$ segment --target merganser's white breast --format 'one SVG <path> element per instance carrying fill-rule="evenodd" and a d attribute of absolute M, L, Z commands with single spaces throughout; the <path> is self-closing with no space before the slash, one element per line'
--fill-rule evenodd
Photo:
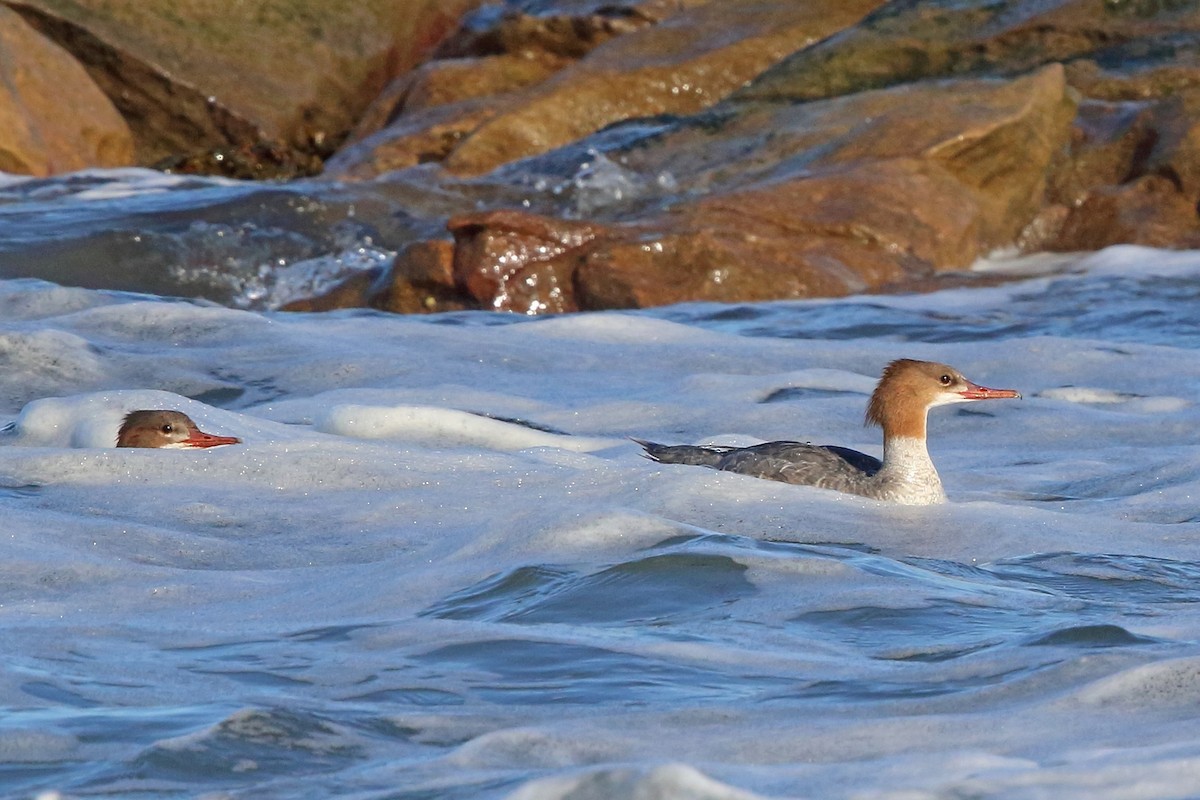
<path fill-rule="evenodd" d="M 846 448 L 782 441 L 741 448 L 708 447 L 684 445 L 670 446 L 639 440 L 649 458 L 659 462 L 698 465 L 783 482 L 820 487 L 913 506 L 946 502 L 941 480 L 929 456 L 926 443 L 926 422 L 928 410 L 939 405 L 988 399 L 1020 398 L 1015 390 L 987 388 L 973 383 L 951 366 L 902 358 L 887 365 L 867 407 L 866 422 L 884 428 L 884 460 Z"/>

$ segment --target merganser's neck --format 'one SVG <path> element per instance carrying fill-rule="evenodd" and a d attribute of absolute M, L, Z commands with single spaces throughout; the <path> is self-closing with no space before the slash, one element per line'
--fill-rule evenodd
<path fill-rule="evenodd" d="M 946 502 L 946 496 L 938 473 L 928 453 L 925 437 L 899 436 L 892 435 L 885 438 L 884 445 L 883 464 L 880 470 L 874 477 L 886 493 L 888 499 L 905 504 L 930 504 Z"/>
<path fill-rule="evenodd" d="M 872 478 L 874 496 L 898 502 L 912 504 L 944 503 L 946 499 L 940 478 L 927 451 L 927 418 L 929 407 L 946 401 L 930 390 L 932 382 L 909 365 L 913 362 L 899 361 L 888 366 L 871 398 L 866 415 L 867 424 L 878 424 L 884 432 L 884 454 L 881 468 Z"/>

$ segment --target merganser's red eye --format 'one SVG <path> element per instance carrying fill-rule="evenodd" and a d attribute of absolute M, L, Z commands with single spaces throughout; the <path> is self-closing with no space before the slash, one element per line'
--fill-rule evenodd
<path fill-rule="evenodd" d="M 943 374 L 940 378 L 940 383 L 945 386 L 949 386 L 953 381 L 952 376 L 948 374 Z"/>

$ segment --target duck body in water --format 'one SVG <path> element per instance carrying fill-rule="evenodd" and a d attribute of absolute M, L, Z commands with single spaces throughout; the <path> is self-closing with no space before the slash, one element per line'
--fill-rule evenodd
<path fill-rule="evenodd" d="M 956 369 L 944 364 L 902 358 L 887 365 L 871 397 L 866 414 L 866 424 L 882 426 L 884 437 L 884 456 L 882 460 L 848 448 L 791 441 L 774 441 L 748 447 L 713 447 L 686 445 L 665 445 L 637 439 L 649 458 L 662 463 L 698 465 L 767 479 L 829 489 L 902 504 L 928 505 L 947 501 L 940 477 L 928 454 L 926 433 L 928 409 L 942 405 L 991 399 L 1021 398 L 1017 390 L 988 388 L 969 381 Z"/>

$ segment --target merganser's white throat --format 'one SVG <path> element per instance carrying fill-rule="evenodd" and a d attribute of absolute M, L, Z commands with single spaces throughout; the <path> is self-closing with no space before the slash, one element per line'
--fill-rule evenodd
<path fill-rule="evenodd" d="M 893 502 L 914 505 L 936 504 L 947 501 L 940 478 L 927 452 L 926 435 L 928 409 L 941 405 L 989 399 L 1021 398 L 1016 390 L 987 388 L 967 380 L 957 369 L 940 363 L 901 359 L 886 366 L 866 411 L 866 423 L 881 425 L 884 435 L 884 457 L 882 461 L 863 453 L 838 446 L 822 446 L 790 441 L 771 442 L 743 448 L 662 445 L 636 439 L 645 449 L 647 456 L 658 462 L 699 465 L 784 482 L 816 486 Z"/>

